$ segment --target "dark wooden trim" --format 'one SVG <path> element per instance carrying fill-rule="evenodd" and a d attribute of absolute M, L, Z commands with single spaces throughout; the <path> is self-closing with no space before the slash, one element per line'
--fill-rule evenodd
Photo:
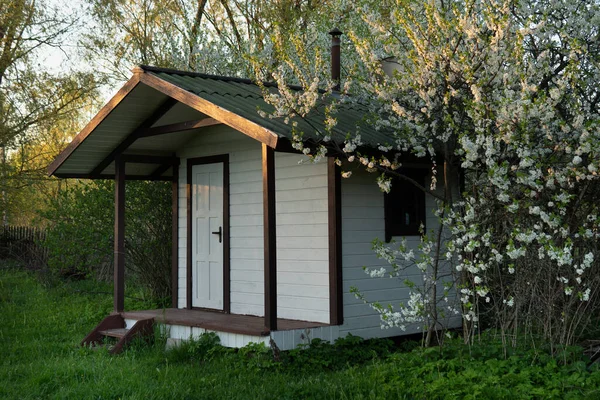
<path fill-rule="evenodd" d="M 126 137 L 92 170 L 90 175 L 96 175 L 101 174 L 104 169 L 114 160 L 117 155 L 121 154 L 140 137 L 140 134 L 149 128 L 161 118 L 177 104 L 177 100 L 169 97 L 159 107 L 154 113 L 147 118 L 132 132 Z"/>
<path fill-rule="evenodd" d="M 125 250 L 124 245 L 125 239 L 124 235 L 125 223 L 125 177 L 124 173 L 125 165 L 124 161 L 119 156 L 115 161 L 115 211 L 114 234 L 114 312 L 122 312 L 124 309 L 124 272 Z"/>
<path fill-rule="evenodd" d="M 118 354 L 122 351 L 124 346 L 130 342 L 136 337 L 143 337 L 148 338 L 153 335 L 154 318 L 148 318 L 150 319 L 137 320 L 131 328 L 124 333 L 124 334 L 110 350 L 109 353 L 112 354 Z"/>
<path fill-rule="evenodd" d="M 196 309 L 192 304 L 192 210 L 192 192 L 191 188 L 192 180 L 192 167 L 195 165 L 200 165 L 218 163 L 223 163 L 223 311 L 225 313 L 230 313 L 230 243 L 229 192 L 229 154 L 192 158 L 187 159 L 187 237 L 187 247 L 186 251 L 187 265 L 187 276 L 186 280 L 187 292 L 187 309 Z"/>
<path fill-rule="evenodd" d="M 157 126 L 149 128 L 140 134 L 140 137 L 148 137 L 165 134 L 186 131 L 195 129 L 205 127 L 222 124 L 222 122 L 216 120 L 213 118 L 208 117 L 201 119 L 182 122 L 165 125 Z"/>
<path fill-rule="evenodd" d="M 341 203 L 341 170 L 335 163 L 335 157 L 329 157 L 327 166 L 328 176 L 328 225 L 329 247 L 329 271 L 330 325 L 343 325 L 343 293 L 342 270 L 342 232 Z"/>
<path fill-rule="evenodd" d="M 76 174 L 78 173 L 66 174 L 58 173 L 53 175 L 59 178 L 70 179 L 114 179 L 116 175 L 106 174 L 97 175 L 83 174 Z M 159 181 L 171 181 L 173 177 L 167 176 L 162 176 L 154 178 L 150 175 L 126 175 L 125 178 L 127 180 L 136 180 Z"/>
<path fill-rule="evenodd" d="M 192 172 L 190 160 L 188 158 L 187 163 L 186 192 L 186 308 L 192 310 L 192 281 L 193 277 L 192 270 L 192 230 L 191 226 L 192 220 L 192 191 L 191 187 L 192 177 Z"/>
<path fill-rule="evenodd" d="M 125 175 L 125 180 L 139 180 L 162 181 L 171 181 L 173 176 L 162 176 L 170 167 L 176 163 L 179 164 L 179 158 L 172 156 L 163 156 L 136 154 L 121 154 L 121 158 L 124 163 L 149 164 L 157 164 L 160 166 L 148 175 Z M 108 174 L 67 173 L 56 173 L 55 176 L 61 178 L 95 179 L 114 179 L 114 175 Z"/>
<path fill-rule="evenodd" d="M 191 309 L 191 310 L 196 311 L 204 311 L 213 313 L 228 314 L 230 313 L 224 311 L 224 310 L 215 309 L 204 307 L 199 307 L 193 306 Z"/>
<path fill-rule="evenodd" d="M 298 154 L 302 154 L 302 151 L 293 148 L 292 143 L 290 140 L 284 137 L 280 137 L 277 143 L 277 147 L 274 149 L 278 152 L 287 153 Z M 310 146 L 311 142 L 306 145 Z"/>
<path fill-rule="evenodd" d="M 168 325 L 174 325 L 194 327 L 198 327 L 210 330 L 251 335 L 267 335 L 270 333 L 265 330 L 262 317 L 248 315 L 232 314 L 228 314 L 212 310 L 192 309 L 194 310 L 166 308 L 168 309 L 140 310 L 127 312 L 120 314 L 126 319 L 133 319 L 154 318 L 156 322 Z M 278 319 L 278 328 L 280 331 L 287 330 L 295 330 L 328 326 L 329 325 L 317 322 L 283 319 Z"/>
<path fill-rule="evenodd" d="M 172 293 L 172 307 L 177 309 L 178 305 L 178 249 L 179 245 L 178 240 L 179 195 L 179 160 L 174 164 L 172 166 L 173 170 L 172 187 L 172 256 L 171 265 Z"/>
<path fill-rule="evenodd" d="M 228 163 L 229 158 L 229 154 L 223 154 L 221 155 L 206 156 L 202 157 L 190 158 L 187 159 L 188 165 L 199 165 L 216 163 L 223 162 L 227 162 Z"/>
<path fill-rule="evenodd" d="M 265 328 L 269 331 L 273 331 L 277 330 L 277 297 L 276 260 L 277 256 L 276 249 L 276 227 L 275 180 L 274 149 L 263 143 L 262 146 L 262 165 L 263 187 L 263 214 L 264 236 L 264 312 Z"/>
<path fill-rule="evenodd" d="M 161 165 L 153 171 L 150 175 L 150 180 L 157 180 L 170 168 L 174 166 L 171 164 L 164 164 L 162 165 Z M 173 178 L 175 174 L 175 171 L 173 171 L 173 176 L 170 178 Z"/>
<path fill-rule="evenodd" d="M 155 155 L 133 154 L 122 154 L 122 158 L 128 163 L 147 164 L 172 164 L 178 162 L 178 158 L 174 156 L 159 156 Z"/>
<path fill-rule="evenodd" d="M 216 120 L 221 122 L 250 137 L 273 148 L 277 147 L 278 135 L 271 131 L 253 122 L 230 111 L 216 105 L 207 100 L 200 97 L 195 94 L 151 74 L 145 73 L 140 76 L 141 82 L 167 95 Z"/>
<path fill-rule="evenodd" d="M 100 332 L 105 330 L 112 329 L 116 329 L 125 328 L 125 322 L 123 317 L 119 314 L 111 314 L 103 319 L 80 343 L 81 346 L 88 346 L 96 344 L 102 342 L 103 336 Z"/>
<path fill-rule="evenodd" d="M 137 85 L 139 82 L 139 75 L 136 74 L 127 81 L 123 86 L 109 101 L 92 119 L 69 144 L 54 160 L 47 168 L 47 172 L 49 176 L 54 174 L 57 170 L 75 150 L 91 133 L 99 124 L 107 118 L 110 114 L 121 102 Z"/>
<path fill-rule="evenodd" d="M 229 154 L 224 155 L 223 168 L 223 270 L 223 310 L 226 314 L 231 312 L 230 283 L 230 220 L 230 181 L 229 158 Z"/>

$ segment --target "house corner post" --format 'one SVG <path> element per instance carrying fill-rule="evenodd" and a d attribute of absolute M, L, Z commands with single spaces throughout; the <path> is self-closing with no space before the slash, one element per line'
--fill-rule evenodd
<path fill-rule="evenodd" d="M 335 164 L 335 157 L 328 157 L 327 161 L 328 187 L 328 236 L 329 258 L 329 289 L 330 325 L 343 325 L 343 292 L 342 269 L 342 239 L 341 196 L 341 172 L 340 167 Z"/>
<path fill-rule="evenodd" d="M 276 253 L 276 218 L 275 195 L 275 174 L 274 149 L 263 143 L 262 148 L 263 199 L 264 248 L 264 317 L 266 330 L 271 331 L 277 330 L 277 306 Z"/>
<path fill-rule="evenodd" d="M 118 156 L 115 160 L 115 212 L 114 235 L 114 311 L 118 313 L 124 311 L 124 267 L 125 257 L 124 250 L 125 210 L 125 163 L 122 157 Z"/>

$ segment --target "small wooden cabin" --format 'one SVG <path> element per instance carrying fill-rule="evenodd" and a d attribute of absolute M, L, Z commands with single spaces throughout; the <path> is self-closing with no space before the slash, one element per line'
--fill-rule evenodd
<path fill-rule="evenodd" d="M 252 342 L 275 342 L 280 349 L 289 349 L 315 338 L 332 341 L 349 333 L 367 338 L 416 333 L 418 328 L 381 330 L 379 315 L 349 292 L 355 285 L 369 300 L 396 304 L 407 300 L 407 291 L 396 279 L 367 277 L 362 266 L 385 266 L 385 262 L 377 259 L 370 246 L 373 239 L 403 235 L 416 247 L 420 239 L 414 225 L 422 221 L 429 230 L 437 226 L 434 198 L 409 192 L 397 192 L 394 202 L 386 199 L 375 183 L 375 176 L 357 168 L 349 179 L 342 179 L 332 156 L 319 163 L 299 163 L 303 156 L 291 148 L 292 128 L 282 120 L 262 118 L 256 109 L 270 111 L 258 86 L 248 80 L 142 66 L 135 68 L 133 76 L 87 125 L 49 167 L 49 174 L 62 178 L 115 179 L 115 232 L 114 313 L 93 332 L 90 340 L 111 328 L 120 328 L 122 336 L 139 321 L 153 320 L 165 325 L 172 340 L 186 339 L 210 330 L 216 332 L 225 346 L 240 347 Z M 173 253 L 172 264 L 173 300 L 172 309 L 124 311 L 124 184 L 131 179 L 172 181 L 173 189 Z M 343 141 L 346 132 L 355 132 L 358 125 L 365 146 L 375 150 L 390 139 L 364 122 L 365 110 L 359 105 L 349 105 L 339 111 L 336 140 Z M 317 109 L 298 125 L 310 140 L 311 123 L 321 127 L 325 116 Z M 401 204 L 401 222 L 394 222 L 395 204 Z M 424 177 L 430 168 L 420 165 Z M 420 273 L 415 268 L 414 279 L 420 280 Z"/>

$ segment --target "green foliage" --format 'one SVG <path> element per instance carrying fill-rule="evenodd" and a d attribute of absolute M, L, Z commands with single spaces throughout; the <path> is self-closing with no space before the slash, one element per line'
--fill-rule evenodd
<path fill-rule="evenodd" d="M 44 244 L 49 250 L 48 264 L 50 269 L 62 276 L 90 276 L 93 272 L 100 277 L 108 277 L 112 261 L 114 206 L 114 184 L 110 181 L 99 180 L 94 182 L 71 185 L 58 193 L 58 197 L 50 199 L 45 209 L 41 214 L 49 223 L 46 240 Z"/>
<path fill-rule="evenodd" d="M 135 280 L 143 287 L 148 289 L 151 296 L 160 300 L 163 305 L 169 304 L 171 292 L 171 273 L 172 203 L 171 182 L 155 182 L 133 181 L 126 184 L 126 240 L 125 244 L 126 254 L 126 265 Z"/>
<path fill-rule="evenodd" d="M 379 359 L 385 359 L 391 353 L 393 345 L 392 341 L 388 339 L 372 339 L 366 341 L 360 337 L 349 334 L 345 337 L 339 338 L 332 344 L 326 341 L 319 339 L 314 339 L 307 345 L 301 345 L 297 348 L 287 352 L 282 355 L 282 360 L 286 369 L 291 370 L 304 370 L 308 371 L 321 370 L 339 370 L 351 366 L 356 366 L 363 365 L 371 361 Z"/>
<path fill-rule="evenodd" d="M 227 352 L 225 348 L 221 346 L 219 337 L 213 332 L 202 334 L 198 339 L 192 338 L 171 349 L 167 354 L 167 360 L 171 363 L 202 363 L 210 361 L 216 356 Z"/>
<path fill-rule="evenodd" d="M 0 360 L 0 399 L 65 398 L 88 399 L 124 398 L 129 399 L 199 398 L 205 399 L 366 399 L 446 399 L 450 398 L 479 399 L 563 399 L 598 398 L 600 394 L 600 371 L 594 366 L 588 367 L 580 349 L 569 347 L 555 357 L 544 347 L 509 348 L 505 354 L 500 342 L 491 337 L 469 347 L 459 340 L 448 340 L 443 348 L 417 348 L 399 351 L 388 341 L 365 341 L 352 335 L 330 344 L 316 340 L 303 349 L 280 353 L 280 361 L 274 360 L 272 350 L 263 344 L 253 344 L 237 351 L 221 347 L 215 333 L 206 334 L 173 350 L 164 351 L 164 333 L 157 329 L 154 341 L 134 343 L 118 356 L 112 356 L 105 352 L 79 347 L 79 342 L 112 308 L 112 294 L 96 294 L 108 288 L 105 283 L 89 280 L 62 282 L 50 287 L 43 287 L 31 273 L 1 265 L 0 270 Z"/>
<path fill-rule="evenodd" d="M 97 180 L 90 182 L 72 185 L 58 193 L 57 197 L 49 201 L 42 215 L 49 223 L 45 244 L 49 250 L 49 268 L 64 277 L 80 277 L 93 276 L 106 280 L 112 278 L 114 223 L 114 185 L 112 181 Z M 166 304 L 171 293 L 171 184 L 160 182 L 131 181 L 126 184 L 126 218 L 125 238 L 127 282 L 144 287 L 150 296 Z"/>

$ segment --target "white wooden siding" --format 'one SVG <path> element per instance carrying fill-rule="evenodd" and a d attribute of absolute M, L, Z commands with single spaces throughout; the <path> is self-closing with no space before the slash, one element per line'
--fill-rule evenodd
<path fill-rule="evenodd" d="M 344 336 L 349 333 L 367 338 L 376 337 L 386 337 L 419 332 L 416 327 L 407 327 L 406 332 L 398 328 L 381 329 L 379 315 L 367 305 L 364 304 L 350 293 L 350 287 L 356 287 L 370 301 L 379 301 L 384 304 L 397 305 L 408 300 L 408 289 L 400 282 L 407 278 L 417 283 L 421 281 L 422 275 L 416 267 L 406 271 L 400 279 L 385 278 L 371 278 L 363 270 L 364 265 L 372 268 L 389 267 L 386 262 L 377 258 L 372 250 L 371 241 L 376 238 L 383 240 L 385 236 L 384 203 L 383 194 L 375 183 L 375 175 L 359 170 L 347 179 L 342 179 L 342 250 L 344 323 L 339 330 L 339 335 Z M 427 211 L 426 224 L 427 230 L 435 229 L 439 224 L 433 212 L 436 207 L 434 198 L 426 195 L 426 207 Z M 408 246 L 416 250 L 420 240 L 418 236 L 411 236 L 406 238 Z"/>
<path fill-rule="evenodd" d="M 260 143 L 224 125 L 204 129 L 177 154 L 181 159 L 179 174 L 179 281 L 178 305 L 181 309 L 186 306 L 186 289 L 187 201 L 186 197 L 187 171 L 187 158 L 203 157 L 212 155 L 229 154 L 230 184 L 230 207 L 231 259 L 230 263 L 231 273 L 231 313 L 263 316 L 264 308 L 263 255 L 262 178 L 261 147 Z"/>
<path fill-rule="evenodd" d="M 225 347 L 240 348 L 252 343 L 264 343 L 265 345 L 269 345 L 269 336 L 263 336 L 239 334 L 212 330 L 198 327 L 193 327 L 177 325 L 160 325 L 161 332 L 169 338 L 178 341 L 184 341 L 192 339 L 198 340 L 202 334 L 213 332 L 219 337 L 221 345 Z"/>
<path fill-rule="evenodd" d="M 327 166 L 326 162 L 315 163 L 297 163 L 304 158 L 296 154 L 275 153 L 276 218 L 277 244 L 277 267 L 278 317 L 283 318 L 329 323 L 329 275 Z M 287 335 L 288 343 L 292 336 Z"/>
<path fill-rule="evenodd" d="M 323 326 L 325 327 L 308 328 L 292 330 L 271 332 L 270 336 L 277 345 L 280 350 L 290 350 L 295 348 L 301 344 L 309 344 L 314 339 L 321 339 L 333 343 L 339 336 L 339 326 Z"/>
<path fill-rule="evenodd" d="M 198 340 L 202 334 L 213 332 L 219 337 L 221 345 L 225 347 L 238 348 L 244 347 L 251 343 L 262 343 L 269 347 L 271 337 L 280 350 L 290 350 L 295 348 L 301 344 L 309 344 L 311 340 L 317 338 L 328 341 L 332 343 L 339 337 L 339 326 L 330 326 L 271 332 L 270 336 L 247 335 L 218 331 L 197 327 L 193 327 L 177 325 L 170 325 L 158 324 L 162 334 L 169 338 L 167 345 L 171 342 L 176 344 L 192 339 Z M 129 321 L 128 328 L 136 321 Z"/>
<path fill-rule="evenodd" d="M 313 164 L 307 163 L 299 164 L 300 155 L 276 153 L 275 161 L 277 238 L 278 317 L 283 318 L 323 322 L 329 322 L 329 275 L 327 188 L 327 162 Z M 228 127 L 216 126 L 198 132 L 198 136 L 184 147 L 177 155 L 181 158 L 179 186 L 179 280 L 178 307 L 186 307 L 186 255 L 187 215 L 186 208 L 187 158 L 224 154 L 229 154 L 230 180 L 230 244 L 231 313 L 264 316 L 264 258 L 261 144 Z"/>

